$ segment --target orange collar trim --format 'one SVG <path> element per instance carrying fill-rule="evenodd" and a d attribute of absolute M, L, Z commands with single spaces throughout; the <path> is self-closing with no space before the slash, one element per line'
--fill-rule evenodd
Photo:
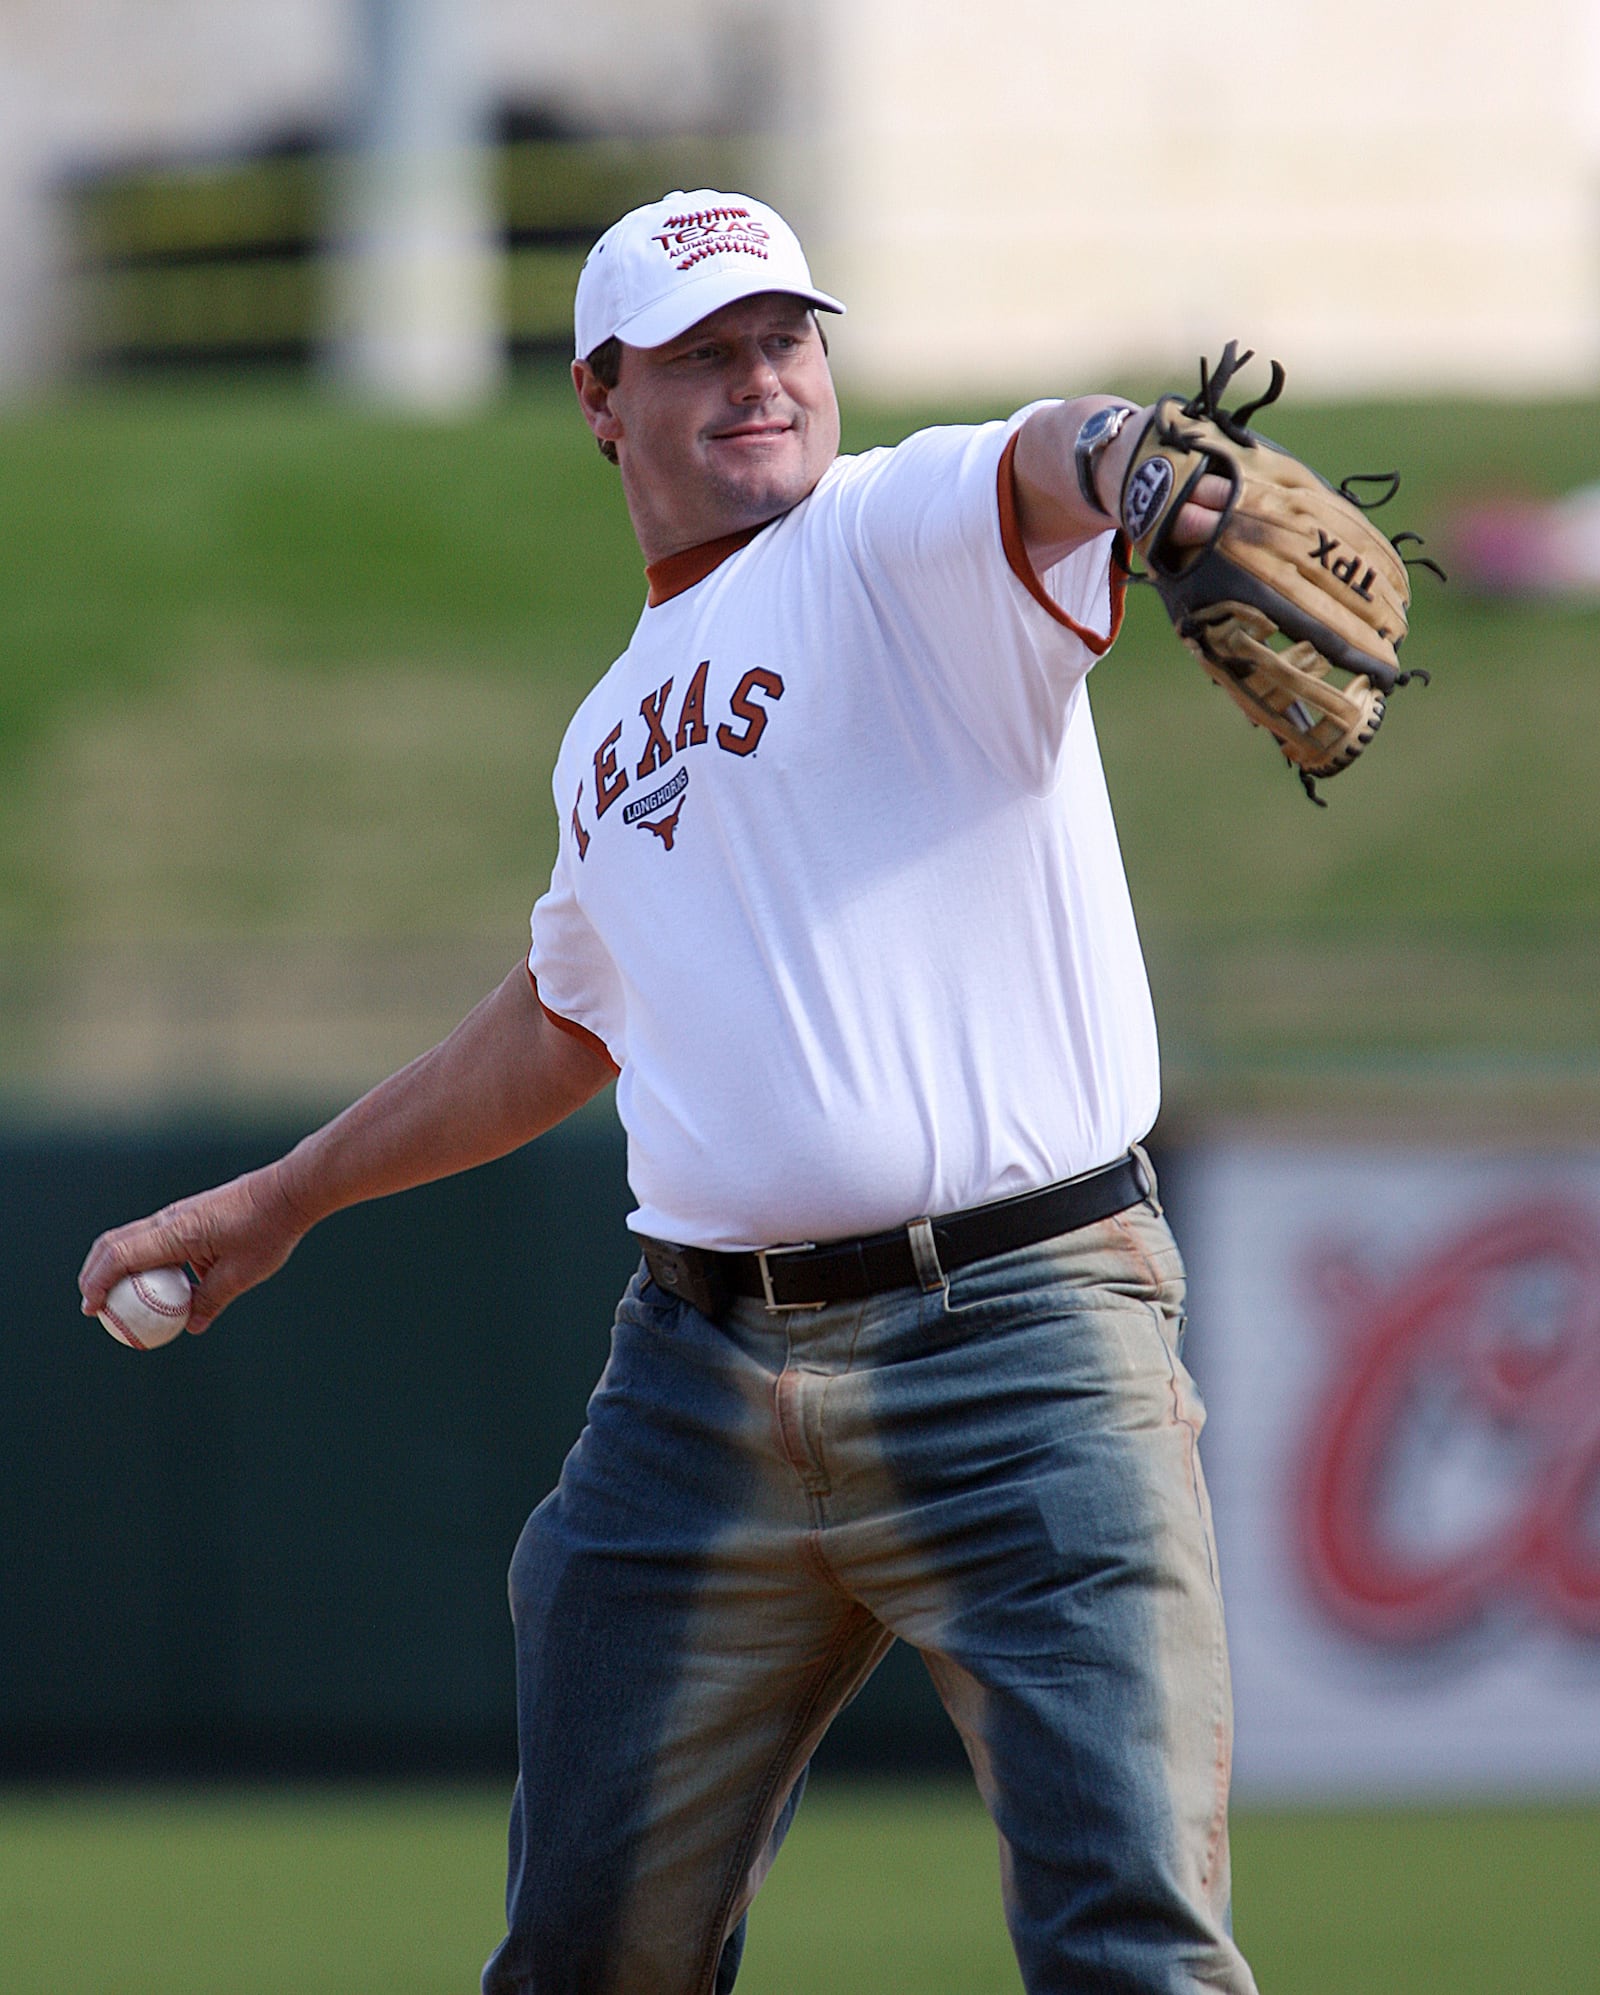
<path fill-rule="evenodd" d="M 691 588 L 709 575 L 725 560 L 748 544 L 771 522 L 764 523 L 732 533 L 675 553 L 647 565 L 645 572 L 648 585 L 647 607 L 659 606 Z"/>

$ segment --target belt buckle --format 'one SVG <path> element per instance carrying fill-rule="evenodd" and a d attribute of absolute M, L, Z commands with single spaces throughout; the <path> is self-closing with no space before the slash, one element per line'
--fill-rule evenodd
<path fill-rule="evenodd" d="M 812 1251 L 817 1243 L 799 1242 L 778 1248 L 754 1250 L 762 1285 L 766 1309 L 771 1313 L 801 1310 L 818 1311 L 828 1306 L 826 1301 L 810 1302 L 784 1302 L 777 1299 L 774 1294 L 769 1263 L 772 1258 L 785 1255 L 791 1255 Z"/>

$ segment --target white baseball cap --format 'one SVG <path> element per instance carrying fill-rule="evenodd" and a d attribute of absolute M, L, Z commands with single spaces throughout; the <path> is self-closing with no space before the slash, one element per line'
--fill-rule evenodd
<path fill-rule="evenodd" d="M 613 335 L 636 347 L 655 347 L 674 339 L 708 315 L 739 299 L 770 291 L 796 295 L 819 309 L 843 314 L 844 304 L 815 288 L 799 238 L 775 210 L 747 196 L 703 189 L 675 192 L 632 211 L 611 226 L 590 251 L 579 279 L 574 306 L 576 355 L 583 359 Z"/>

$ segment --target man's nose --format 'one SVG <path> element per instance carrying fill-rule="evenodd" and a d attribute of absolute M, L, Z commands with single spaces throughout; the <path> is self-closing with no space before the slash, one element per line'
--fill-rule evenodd
<path fill-rule="evenodd" d="M 763 401 L 778 385 L 778 377 L 770 359 L 759 342 L 753 340 L 738 351 L 733 372 L 732 391 L 735 399 L 746 401 Z"/>

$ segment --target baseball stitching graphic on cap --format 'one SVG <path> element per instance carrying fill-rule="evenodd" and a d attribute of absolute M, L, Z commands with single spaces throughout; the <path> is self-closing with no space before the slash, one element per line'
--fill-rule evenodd
<path fill-rule="evenodd" d="M 748 208 L 721 207 L 683 215 L 668 216 L 663 224 L 663 232 L 653 237 L 667 255 L 676 259 L 676 268 L 685 272 L 707 258 L 726 251 L 747 254 L 768 259 L 768 231 L 750 217 Z"/>

